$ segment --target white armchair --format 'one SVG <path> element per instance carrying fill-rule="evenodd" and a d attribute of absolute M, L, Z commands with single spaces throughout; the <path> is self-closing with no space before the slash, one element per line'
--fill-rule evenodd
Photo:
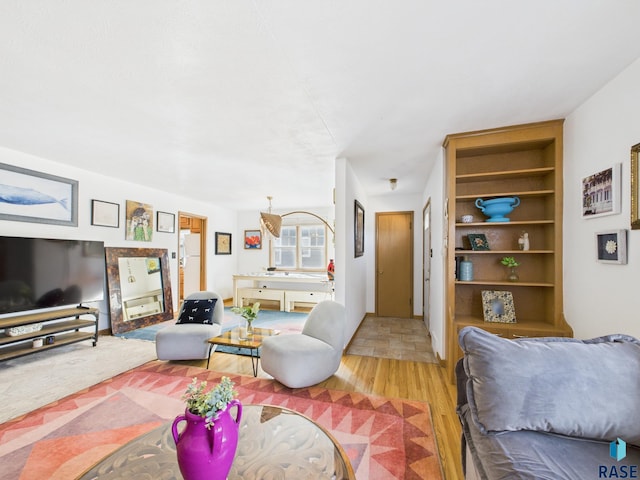
<path fill-rule="evenodd" d="M 326 300 L 317 304 L 309 314 L 301 334 L 287 334 L 264 338 L 261 350 L 261 357 L 262 369 L 284 385 L 291 388 L 298 388 L 307 387 L 322 382 L 334 374 L 339 368 L 345 341 L 345 327 L 346 315 L 344 306 L 334 301 Z"/>
<path fill-rule="evenodd" d="M 156 352 L 159 360 L 180 360 L 207 359 L 207 368 L 211 352 L 215 347 L 207 342 L 209 338 L 217 336 L 221 333 L 224 316 L 224 302 L 218 293 L 203 291 L 191 294 L 186 297 L 181 307 L 179 317 L 176 324 L 168 326 L 158 331 L 156 335 Z M 211 310 L 207 310 L 207 305 L 214 301 L 215 303 Z M 203 306 L 198 309 L 199 305 Z"/>

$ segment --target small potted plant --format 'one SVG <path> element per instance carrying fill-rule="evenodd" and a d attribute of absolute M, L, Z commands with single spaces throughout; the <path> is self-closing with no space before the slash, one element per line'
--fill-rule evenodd
<path fill-rule="evenodd" d="M 515 270 L 520 264 L 516 261 L 514 257 L 503 257 L 500 263 L 509 268 L 508 280 L 516 283 L 519 279 L 519 277 Z"/>
<path fill-rule="evenodd" d="M 260 302 L 255 302 L 252 306 L 232 307 L 231 310 L 234 313 L 239 314 L 245 319 L 247 323 L 246 330 L 247 335 L 253 335 L 253 328 L 252 323 L 257 317 L 258 313 L 260 309 Z"/>
<path fill-rule="evenodd" d="M 195 377 L 181 398 L 186 402 L 185 414 L 176 417 L 172 425 L 172 433 L 176 446 L 178 464 L 184 480 L 223 480 L 227 478 L 236 452 L 239 434 L 239 426 L 242 415 L 242 405 L 236 397 L 238 393 L 234 389 L 234 383 L 227 377 L 223 376 L 219 384 L 207 392 L 207 381 L 198 382 Z M 187 424 L 182 431 L 178 432 L 178 424 L 183 421 Z M 237 406 L 235 419 L 231 416 L 230 409 Z"/>

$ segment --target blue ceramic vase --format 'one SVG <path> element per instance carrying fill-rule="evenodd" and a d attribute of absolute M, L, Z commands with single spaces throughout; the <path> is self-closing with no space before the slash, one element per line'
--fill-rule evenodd
<path fill-rule="evenodd" d="M 519 197 L 503 197 L 501 198 L 494 198 L 486 201 L 480 198 L 476 199 L 475 203 L 476 207 L 480 209 L 484 215 L 489 217 L 485 222 L 508 222 L 511 220 L 505 216 L 509 214 L 521 203 Z"/>

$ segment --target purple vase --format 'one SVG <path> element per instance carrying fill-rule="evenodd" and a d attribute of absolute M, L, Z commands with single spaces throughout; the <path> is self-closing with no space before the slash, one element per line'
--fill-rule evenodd
<path fill-rule="evenodd" d="M 229 403 L 225 409 L 218 412 L 213 418 L 213 426 L 208 430 L 206 426 L 206 419 L 187 410 L 184 415 L 176 416 L 172 426 L 172 433 L 176 445 L 178 465 L 185 480 L 225 480 L 231 468 L 236 452 L 239 433 L 239 426 L 242 414 L 242 404 L 235 398 Z M 181 421 L 186 421 L 186 428 L 179 435 L 177 427 Z M 237 412 L 235 420 L 230 413 L 230 408 L 237 405 Z"/>

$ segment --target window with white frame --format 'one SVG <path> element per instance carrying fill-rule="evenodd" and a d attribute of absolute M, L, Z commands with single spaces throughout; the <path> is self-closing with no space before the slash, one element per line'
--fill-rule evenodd
<path fill-rule="evenodd" d="M 274 238 L 271 247 L 272 265 L 281 270 L 325 270 L 328 262 L 327 257 L 327 228 L 321 224 L 292 225 L 282 226 L 279 238 Z"/>

